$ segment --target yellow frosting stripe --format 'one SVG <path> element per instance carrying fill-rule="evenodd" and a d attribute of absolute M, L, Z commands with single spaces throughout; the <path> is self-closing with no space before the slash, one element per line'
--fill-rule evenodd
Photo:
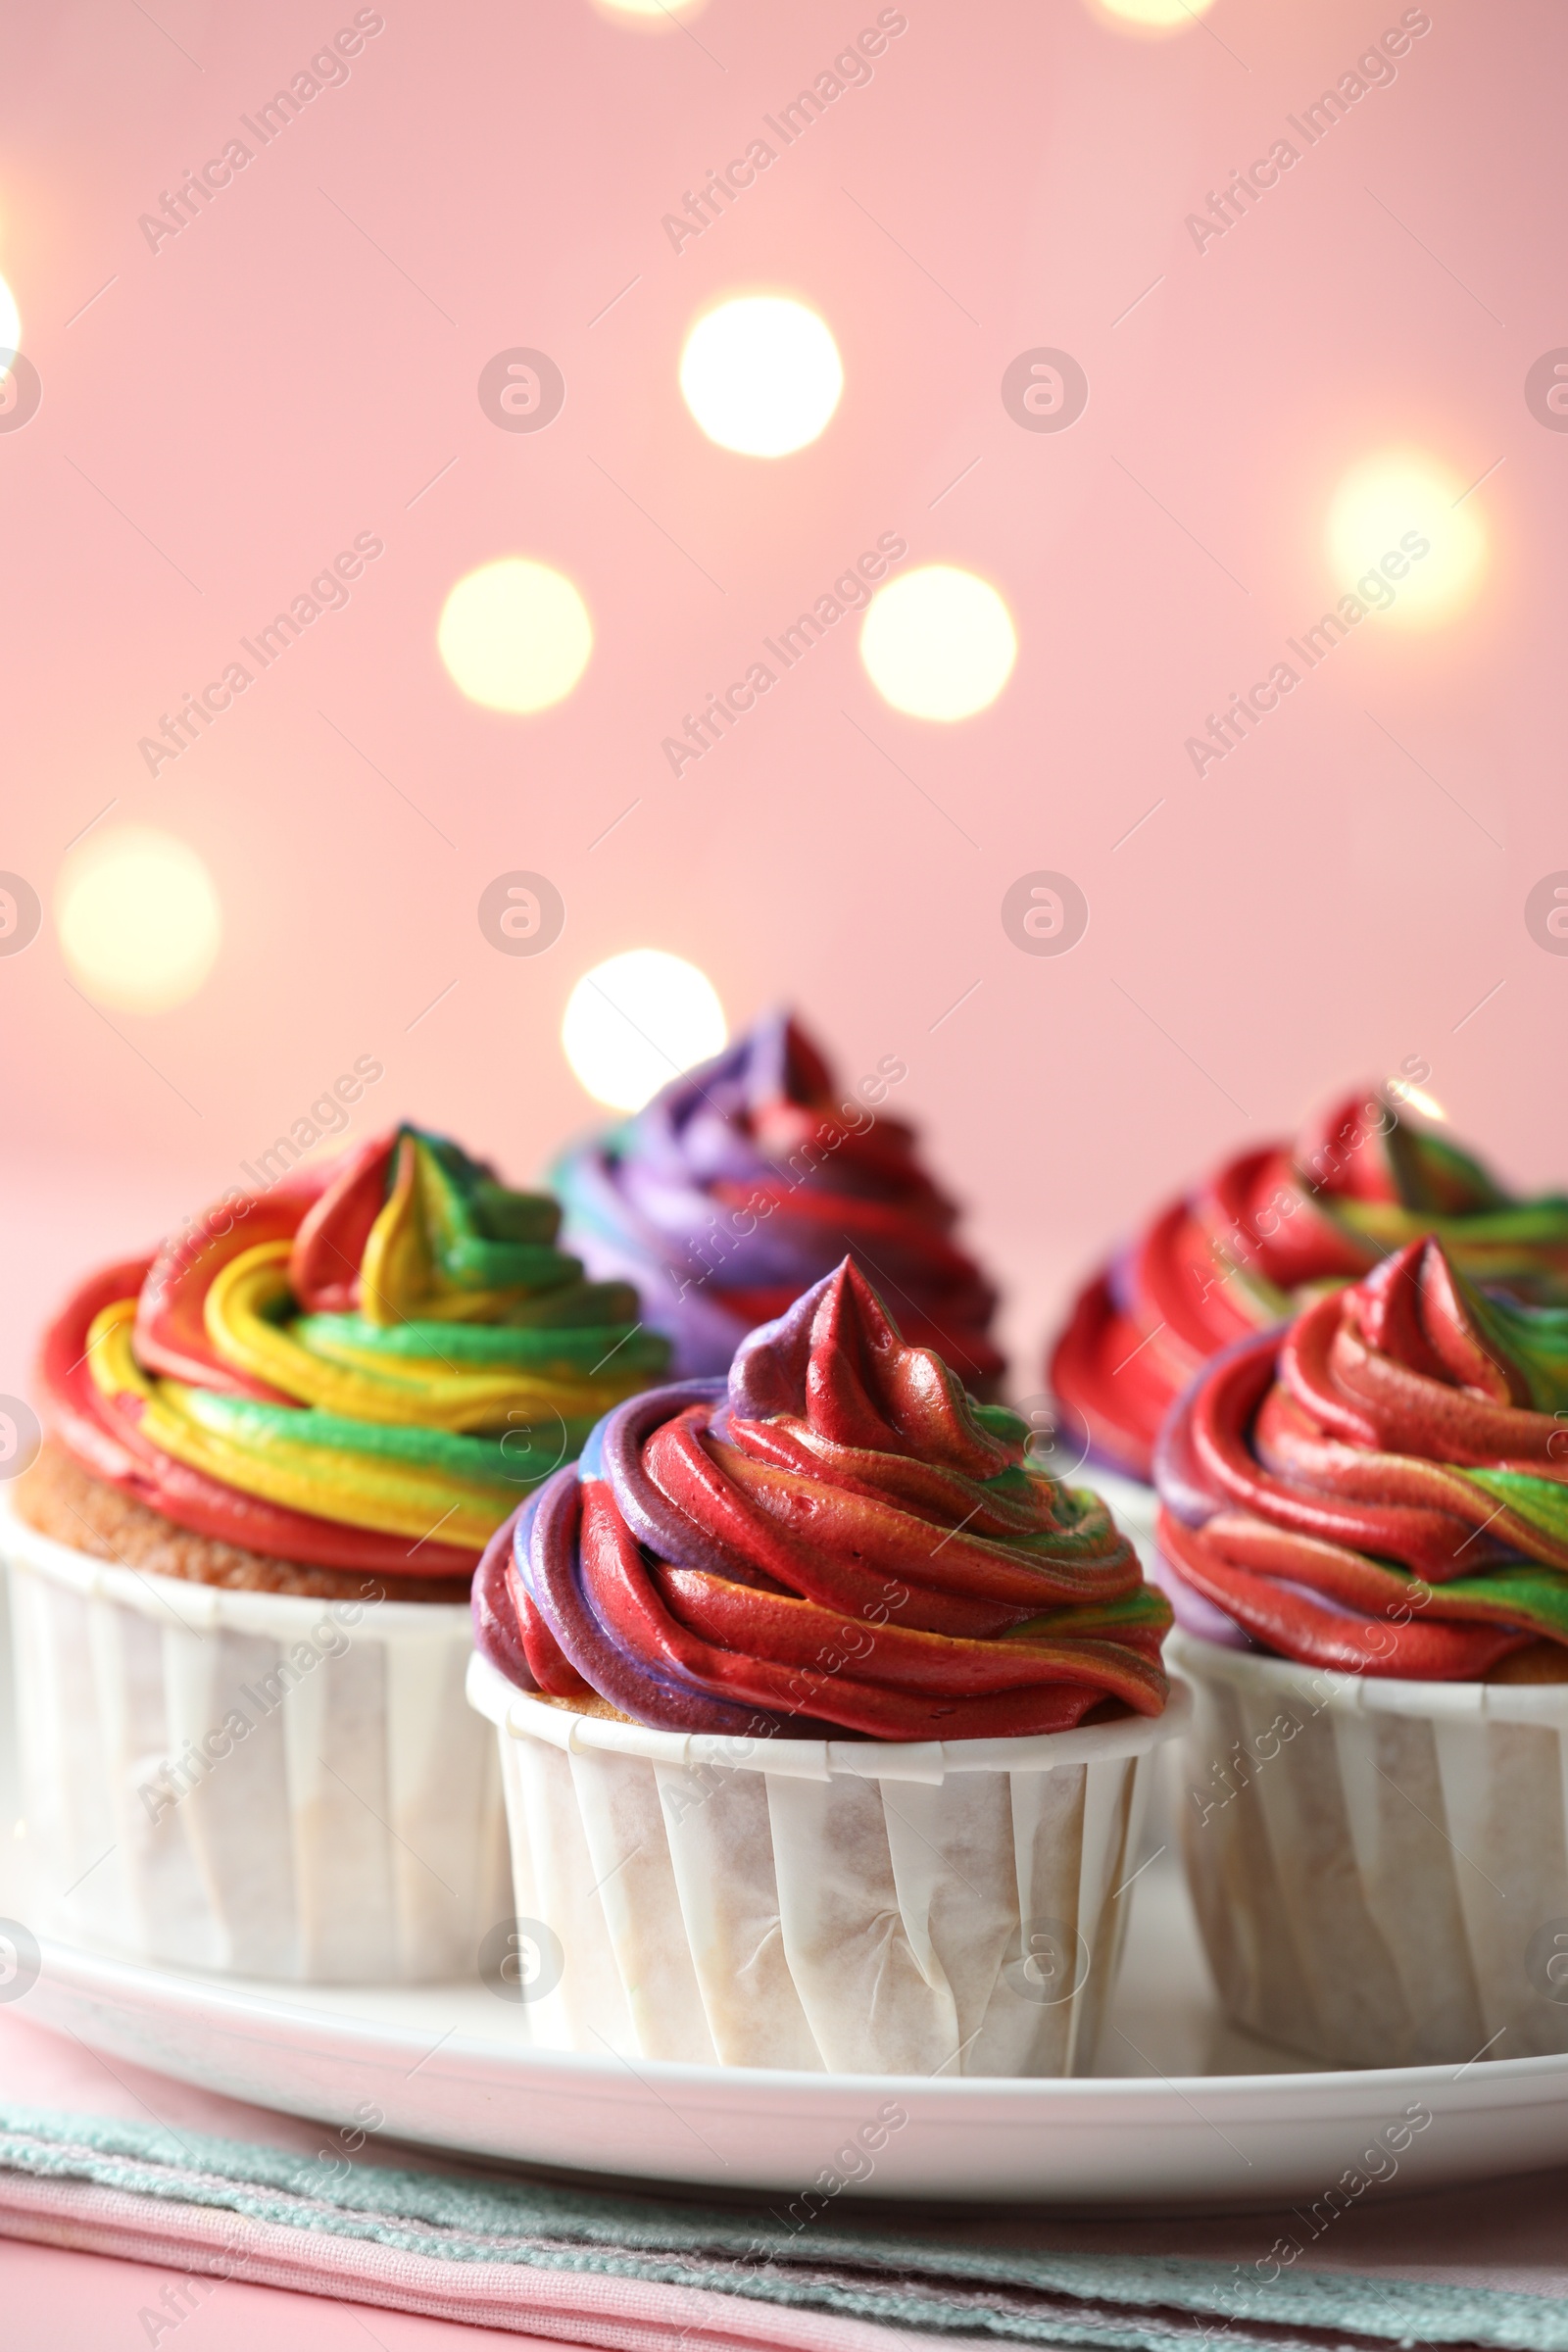
<path fill-rule="evenodd" d="M 370 1534 L 436 1543 L 450 1570 L 455 1552 L 479 1549 L 527 1491 L 576 1455 L 599 1418 L 665 1368 L 667 1344 L 637 1320 L 638 1300 L 630 1285 L 587 1283 L 580 1262 L 555 1249 L 561 1207 L 550 1196 L 514 1193 L 444 1138 L 401 1130 L 369 1239 L 362 1245 L 365 1170 L 382 1183 L 382 1149 L 318 1201 L 312 1237 L 272 1238 L 194 1269 L 183 1311 L 201 1301 L 205 1346 L 183 1346 L 164 1375 L 142 1365 L 134 1348 L 146 1297 L 116 1301 L 98 1313 L 86 1338 L 93 1381 L 147 1447 L 232 1494 Z M 324 1307 L 349 1286 L 319 1279 L 318 1265 L 349 1268 L 358 1251 L 364 1300 L 359 1312 Z M 223 1384 L 219 1363 L 243 1377 L 244 1395 Z M 246 1541 L 245 1516 L 236 1509 L 236 1541 Z"/>
<path fill-rule="evenodd" d="M 532 1295 L 551 1292 L 581 1276 L 581 1263 L 553 1248 L 561 1211 L 549 1199 L 511 1194 L 485 1181 L 462 1182 L 428 1140 L 407 1132 L 399 1143 L 390 1190 L 363 1250 L 360 1272 L 360 1310 L 368 1324 L 387 1326 L 413 1320 L 505 1323 L 511 1310 Z M 498 1215 L 518 1230 L 503 1240 L 482 1220 Z"/>
<path fill-rule="evenodd" d="M 108 1397 L 129 1393 L 143 1398 L 140 1432 L 172 1457 L 239 1491 L 323 1518 L 419 1541 L 439 1531 L 439 1541 L 481 1547 L 525 1490 L 523 1482 L 494 1486 L 435 1468 L 384 1458 L 363 1459 L 342 1446 L 290 1443 L 286 1408 L 242 1408 L 246 1433 L 238 1441 L 220 1423 L 236 1414 L 236 1401 L 145 1374 L 131 1348 L 136 1302 L 132 1297 L 102 1309 L 88 1331 L 88 1361 L 94 1384 Z"/>
<path fill-rule="evenodd" d="M 416 1421 L 425 1426 L 469 1432 L 499 1431 L 526 1417 L 557 1412 L 566 1418 L 599 1418 L 640 1385 L 637 1374 L 615 1381 L 500 1371 L 480 1373 L 458 1370 L 441 1358 L 407 1356 L 390 1363 L 384 1355 L 359 1354 L 350 1344 L 333 1340 L 330 1354 L 302 1348 L 298 1392 L 315 1402 L 367 1419 Z M 356 1401 L 333 1403 L 318 1382 L 335 1365 L 364 1365 L 358 1377 L 344 1374 L 341 1395 Z"/>
<path fill-rule="evenodd" d="M 108 1396 L 133 1392 L 145 1401 L 139 1429 L 149 1441 L 182 1463 L 238 1490 L 329 1520 L 418 1540 L 434 1535 L 439 1522 L 439 1541 L 481 1547 L 525 1490 L 520 1486 L 497 1489 L 430 1468 L 384 1459 L 363 1460 L 340 1448 L 290 1444 L 287 1435 L 270 1433 L 259 1446 L 254 1424 L 264 1415 L 275 1424 L 285 1408 L 260 1408 L 244 1441 L 238 1444 L 220 1427 L 205 1425 L 232 1411 L 232 1403 L 179 1383 L 149 1378 L 137 1363 L 130 1345 L 137 1300 L 115 1301 L 95 1318 L 88 1335 L 89 1367 L 96 1386 Z"/>
<path fill-rule="evenodd" d="M 293 1311 L 293 1299 L 286 1275 L 293 1244 L 286 1239 L 259 1245 L 231 1259 L 213 1280 L 202 1307 L 205 1330 L 220 1355 L 237 1369 L 292 1394 L 285 1372 L 296 1348 L 280 1327 L 281 1319 Z"/>
<path fill-rule="evenodd" d="M 466 1370 L 437 1356 L 375 1354 L 336 1340 L 330 1355 L 303 1346 L 284 1322 L 294 1306 L 287 1276 L 291 1246 L 287 1240 L 262 1244 L 232 1259 L 216 1277 L 206 1297 L 204 1315 L 208 1335 L 226 1363 L 302 1402 L 350 1419 L 466 1433 L 503 1429 L 536 1417 L 597 1420 L 636 1385 L 636 1378 L 596 1380 L 554 1374 L 545 1376 L 505 1367 Z"/>
<path fill-rule="evenodd" d="M 427 1217 L 422 1212 L 421 1157 L 412 1137 L 405 1136 L 398 1145 L 393 1185 L 367 1241 L 361 1262 L 361 1313 L 372 1324 L 390 1324 L 406 1319 L 416 1302 L 425 1299 L 433 1287 L 433 1262 L 427 1241 Z"/>
<path fill-rule="evenodd" d="M 154 1383 L 136 1361 L 131 1343 L 138 1300 L 133 1297 L 108 1304 L 95 1316 L 89 1328 L 86 1350 L 89 1373 L 100 1394 L 110 1397 L 128 1392 L 150 1398 L 154 1392 Z"/>
<path fill-rule="evenodd" d="M 367 1459 L 338 1448 L 290 1444 L 286 1436 L 272 1434 L 260 1446 L 253 1430 L 238 1444 L 220 1426 L 209 1426 L 210 1394 L 171 1381 L 160 1382 L 142 1416 L 141 1429 L 150 1440 L 179 1461 L 244 1493 L 326 1519 L 385 1533 L 481 1547 L 518 1499 L 523 1488 L 500 1491 L 420 1465 L 384 1458 Z"/>

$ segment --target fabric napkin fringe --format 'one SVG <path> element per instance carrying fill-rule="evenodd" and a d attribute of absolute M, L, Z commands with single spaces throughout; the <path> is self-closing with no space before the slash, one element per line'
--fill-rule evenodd
<path fill-rule="evenodd" d="M 0 2105 L 0 2233 L 159 2264 L 205 2282 L 142 2314 L 144 2334 L 155 2345 L 187 2298 L 235 2278 L 629 2352 L 886 2352 L 890 2329 L 911 2348 L 1032 2343 L 1134 2352 L 1364 2352 L 1365 2347 L 1476 2344 L 1538 2352 L 1568 2352 L 1568 2306 L 1543 2296 L 1345 2272 L 1283 2271 L 1274 2280 L 1234 2264 L 1141 2255 L 1029 2253 L 895 2235 L 841 2219 L 808 2233 L 771 2215 L 497 2178 L 321 2163 L 283 2150 L 126 2122 Z"/>

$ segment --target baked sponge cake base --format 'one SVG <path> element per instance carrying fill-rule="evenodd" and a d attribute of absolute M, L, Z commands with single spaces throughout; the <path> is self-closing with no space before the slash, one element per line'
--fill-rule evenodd
<path fill-rule="evenodd" d="M 361 1599 L 373 1589 L 401 1601 L 450 1603 L 466 1598 L 466 1583 L 458 1577 L 378 1579 L 362 1572 L 303 1566 L 196 1533 L 85 1471 L 57 1444 L 46 1441 L 35 1463 L 12 1490 L 15 1512 L 29 1527 L 63 1544 L 145 1573 L 232 1590 L 332 1599 Z"/>

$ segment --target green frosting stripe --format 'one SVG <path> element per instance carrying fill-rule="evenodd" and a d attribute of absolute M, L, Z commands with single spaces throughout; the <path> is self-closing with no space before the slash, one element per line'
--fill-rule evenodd
<path fill-rule="evenodd" d="M 658 1335 L 623 1323 L 558 1328 L 416 1321 L 391 1326 L 372 1326 L 357 1315 L 319 1313 L 301 1317 L 290 1327 L 293 1339 L 313 1355 L 335 1362 L 437 1362 L 475 1370 L 491 1367 L 549 1373 L 563 1369 L 574 1375 L 589 1374 L 611 1362 L 618 1374 L 662 1371 L 667 1360 L 667 1344 Z"/>
<path fill-rule="evenodd" d="M 494 1437 L 465 1435 L 412 1425 L 360 1421 L 311 1407 L 284 1407 L 208 1391 L 187 1392 L 189 1417 L 214 1435 L 240 1446 L 253 1455 L 295 1450 L 339 1454 L 435 1472 L 462 1482 L 512 1490 L 543 1476 L 561 1460 L 575 1458 L 596 1417 L 564 1417 L 543 1410 L 535 1420 Z M 534 1464 L 534 1455 L 545 1456 L 544 1467 Z"/>
<path fill-rule="evenodd" d="M 1104 1602 L 1057 1608 L 1017 1623 L 998 1638 L 1002 1641 L 1062 1636 L 1086 1637 L 1146 1628 L 1164 1634 L 1169 1625 L 1169 1605 L 1164 1594 L 1152 1586 L 1142 1584 L 1130 1592 Z"/>
<path fill-rule="evenodd" d="M 548 1197 L 513 1193 L 477 1171 L 475 1163 L 449 1140 L 421 1134 L 429 1212 L 428 1242 L 435 1264 L 456 1289 L 472 1292 L 556 1285 L 580 1274 L 579 1262 L 553 1248 L 562 1215 L 559 1204 Z"/>
<path fill-rule="evenodd" d="M 1438 1618 L 1452 1616 L 1529 1627 L 1543 1635 L 1568 1642 L 1568 1575 L 1534 1563 L 1501 1566 L 1481 1577 L 1461 1579 L 1431 1589 L 1432 1598 L 1426 1612 Z"/>
<path fill-rule="evenodd" d="M 1568 1544 L 1568 1488 L 1552 1481 L 1511 1471 L 1469 1468 L 1462 1474 L 1555 1541 Z"/>

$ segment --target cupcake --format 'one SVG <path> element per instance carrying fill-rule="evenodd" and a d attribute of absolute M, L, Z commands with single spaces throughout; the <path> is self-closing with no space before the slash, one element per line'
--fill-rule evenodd
<path fill-rule="evenodd" d="M 1330 2064 L 1410 2064 L 1568 2050 L 1568 1309 L 1526 1306 L 1475 1288 L 1443 1242 L 1429 1238 L 1398 1249 L 1358 1283 L 1319 1297 L 1285 1326 L 1236 1342 L 1198 1375 L 1167 1421 L 1158 1445 L 1159 1543 L 1179 1627 L 1171 1656 L 1197 1688 L 1198 1711 L 1186 1749 L 1185 1847 L 1200 1917 L 1222 1996 L 1239 2023 Z"/>
<path fill-rule="evenodd" d="M 566 1152 L 549 1178 L 566 1207 L 565 1239 L 594 1274 L 635 1282 L 649 1325 L 671 1338 L 677 1375 L 722 1377 L 746 1333 L 779 1314 L 849 1252 L 889 1300 L 911 1344 L 937 1349 L 977 1396 L 994 1395 L 1004 1361 L 989 1333 L 997 1297 L 975 1263 L 952 1239 L 957 1211 L 919 1165 L 912 1129 L 880 1107 L 908 1071 L 896 1055 L 885 1055 L 852 1092 L 839 1087 L 821 1055 L 792 1017 L 773 1012 L 717 1057 L 669 1084 L 637 1116 Z"/>
<path fill-rule="evenodd" d="M 535 2035 L 547 2044 L 709 2063 L 918 2073 L 1039 2074 L 1087 2071 L 1114 1970 L 1151 1753 L 1181 1721 L 1158 1657 L 1170 1611 L 1097 1495 L 1068 1490 L 1030 1466 L 1026 1424 L 1004 1407 L 977 1402 L 934 1350 L 910 1345 L 851 1258 L 742 1344 L 727 1378 L 653 1390 L 606 1416 L 575 1466 L 556 1474 L 490 1546 L 476 1582 L 472 1701 L 498 1726 L 511 1832 L 517 1933 L 538 1959 L 525 1989 Z"/>
<path fill-rule="evenodd" d="M 1522 1200 L 1504 1191 L 1478 1160 L 1412 1120 L 1388 1092 L 1346 1097 L 1291 1145 L 1273 1145 L 1233 1157 L 1207 1184 L 1162 1208 L 1138 1240 L 1083 1288 L 1050 1360 L 1049 1377 L 1059 1401 L 1084 1419 L 1097 1458 L 1137 1478 L 1149 1479 L 1159 1424 L 1184 1384 L 1216 1350 L 1287 1314 L 1311 1286 L 1354 1281 L 1388 1253 L 1426 1232 L 1438 1234 L 1470 1278 L 1542 1302 L 1568 1302 L 1568 1199 L 1555 1195 Z"/>
<path fill-rule="evenodd" d="M 628 1286 L 593 1284 L 554 1246 L 561 1211 L 549 1197 L 512 1192 L 451 1143 L 407 1126 L 259 1195 L 235 1193 L 152 1257 L 110 1267 L 82 1284 L 46 1335 L 39 1373 L 48 1442 L 12 1495 L 2 1544 L 10 1563 L 29 1841 L 47 1882 L 35 1893 L 56 1932 L 135 1955 L 269 1978 L 412 1981 L 470 1972 L 506 1868 L 494 1755 L 463 1702 L 472 1567 L 523 1492 L 572 1456 L 603 1412 L 664 1368 L 665 1344 L 641 1328 Z"/>

